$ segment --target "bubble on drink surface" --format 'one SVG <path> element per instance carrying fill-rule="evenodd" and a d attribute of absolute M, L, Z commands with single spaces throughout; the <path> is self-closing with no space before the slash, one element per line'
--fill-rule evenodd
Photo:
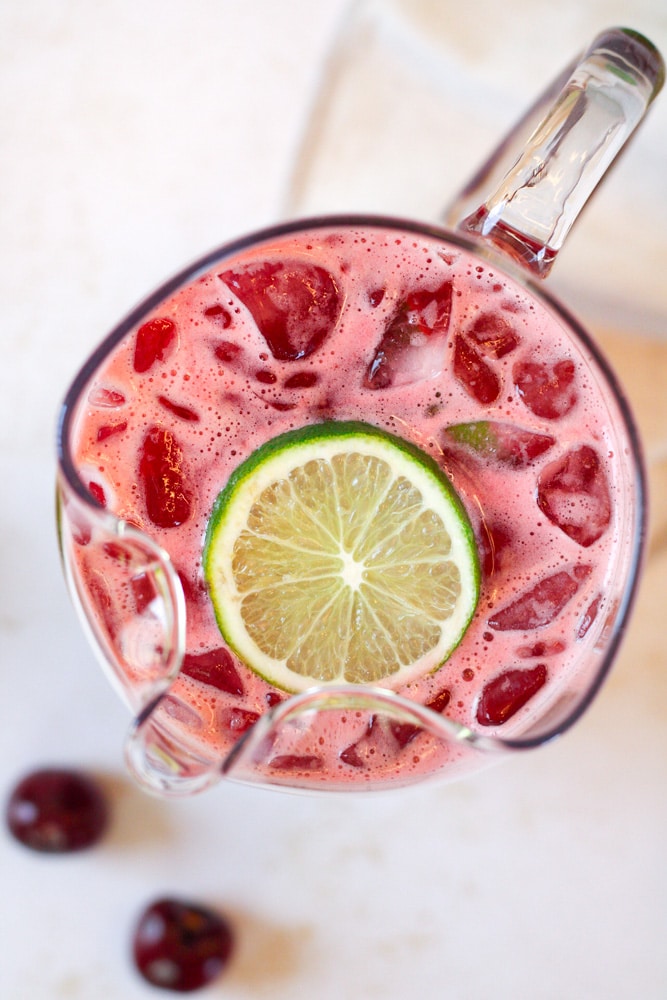
<path fill-rule="evenodd" d="M 543 513 L 569 537 L 583 547 L 589 547 L 603 535 L 611 522 L 612 508 L 610 490 L 604 463 L 595 449 L 588 445 L 580 445 L 572 448 L 561 458 L 547 465 L 541 472 L 538 478 L 537 502 Z"/>
<path fill-rule="evenodd" d="M 243 266 L 221 272 L 218 276 L 250 312 L 273 357 L 282 361 L 294 361 L 307 357 L 319 348 L 337 324 L 342 309 L 343 297 L 332 274 L 322 267 L 301 261 L 282 258 Z"/>
<path fill-rule="evenodd" d="M 389 320 L 366 372 L 364 387 L 372 389 L 385 389 L 395 386 L 407 385 L 438 377 L 444 370 L 447 358 L 447 343 L 452 307 L 453 285 L 450 279 L 433 290 L 422 289 L 415 290 L 405 297 Z"/>

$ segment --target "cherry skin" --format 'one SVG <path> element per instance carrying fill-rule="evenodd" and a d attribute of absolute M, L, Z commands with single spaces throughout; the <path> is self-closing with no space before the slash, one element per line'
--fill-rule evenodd
<path fill-rule="evenodd" d="M 9 830 L 18 841 L 36 851 L 55 853 L 70 852 L 90 847 L 99 841 L 106 829 L 108 821 L 108 808 L 104 795 L 92 779 L 77 771 L 61 769 L 39 769 L 25 776 L 14 788 L 7 803 L 6 817 Z"/>
<path fill-rule="evenodd" d="M 232 952 L 233 934 L 230 926 L 224 918 L 210 909 L 181 900 L 163 898 L 153 902 L 141 914 L 134 934 L 133 951 L 135 965 L 142 976 L 152 985 L 174 992 L 190 992 L 208 985 L 222 973 Z"/>

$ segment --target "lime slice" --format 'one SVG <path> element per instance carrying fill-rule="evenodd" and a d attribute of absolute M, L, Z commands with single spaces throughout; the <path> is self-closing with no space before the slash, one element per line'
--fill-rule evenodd
<path fill-rule="evenodd" d="M 472 529 L 463 506 L 444 473 L 430 456 L 399 438 L 360 422 L 329 422 L 284 433 L 257 449 L 236 469 L 215 502 L 205 541 L 204 570 L 220 631 L 230 647 L 253 670 L 275 686 L 294 692 L 322 683 L 380 684 L 391 689 L 440 666 L 460 641 L 474 613 L 479 593 L 479 569 Z"/>

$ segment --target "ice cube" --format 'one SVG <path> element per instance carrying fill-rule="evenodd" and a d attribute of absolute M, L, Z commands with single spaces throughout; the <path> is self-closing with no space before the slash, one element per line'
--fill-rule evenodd
<path fill-rule="evenodd" d="M 577 638 L 582 639 L 586 634 L 596 619 L 599 609 L 602 595 L 598 594 L 591 603 L 587 609 L 580 622 L 577 632 Z"/>
<path fill-rule="evenodd" d="M 568 413 L 576 403 L 578 397 L 575 381 L 575 365 L 571 359 L 564 358 L 552 363 L 543 361 L 527 360 L 517 363 L 513 370 L 513 378 L 520 397 L 528 408 L 537 416 L 549 419 L 559 419 Z"/>
<path fill-rule="evenodd" d="M 176 327 L 173 321 L 166 317 L 157 317 L 143 324 L 138 330 L 136 336 L 133 366 L 137 373 L 146 373 L 157 361 L 164 361 L 175 343 L 176 339 Z"/>
<path fill-rule="evenodd" d="M 454 363 L 453 367 L 454 375 L 469 395 L 483 405 L 489 405 L 497 400 L 501 391 L 501 382 L 499 376 L 482 356 L 480 352 L 459 334 L 455 337 L 454 348 Z"/>
<path fill-rule="evenodd" d="M 543 513 L 567 535 L 583 547 L 589 547 L 604 534 L 611 521 L 611 497 L 604 464 L 596 450 L 587 445 L 571 448 L 563 457 L 546 466 L 539 475 L 537 502 Z"/>
<path fill-rule="evenodd" d="M 514 351 L 520 342 L 520 338 L 509 319 L 498 312 L 482 312 L 466 331 L 466 337 L 471 341 L 485 354 L 499 359 Z"/>
<path fill-rule="evenodd" d="M 319 347 L 337 323 L 343 303 L 343 298 L 332 275 L 324 268 L 298 260 L 267 261 L 220 273 L 219 277 L 248 309 L 276 360 L 293 361 L 309 356 Z"/>
<path fill-rule="evenodd" d="M 505 568 L 512 556 L 512 536 L 505 526 L 490 522 L 485 519 L 481 523 L 477 537 L 479 558 L 484 577 L 488 579 Z"/>
<path fill-rule="evenodd" d="M 199 653 L 186 653 L 183 660 L 182 673 L 203 684 L 211 686 L 221 691 L 240 696 L 244 694 L 244 688 L 232 656 L 225 647 L 220 647 Z"/>
<path fill-rule="evenodd" d="M 178 526 L 189 519 L 192 508 L 192 496 L 187 486 L 184 470 L 183 450 L 176 436 L 169 430 L 154 425 L 147 430 L 141 449 L 139 459 L 139 477 L 149 518 L 156 525 L 162 528 L 170 528 Z"/>
<path fill-rule="evenodd" d="M 117 408 L 123 406 L 126 401 L 125 395 L 119 390 L 103 386 L 96 385 L 89 393 L 88 400 L 91 406 L 106 408 Z"/>
<path fill-rule="evenodd" d="M 450 425 L 445 430 L 446 435 L 455 442 L 485 459 L 490 459 L 503 465 L 514 467 L 525 467 L 543 454 L 555 444 L 555 439 L 549 435 L 541 434 L 507 423 L 491 421 L 479 421 Z"/>
<path fill-rule="evenodd" d="M 552 622 L 561 612 L 577 592 L 581 584 L 591 572 L 591 565 L 576 565 L 570 569 L 562 570 L 542 579 L 512 602 L 498 611 L 489 618 L 489 626 L 495 630 L 502 631 L 517 630 L 526 631 L 542 627 Z"/>
<path fill-rule="evenodd" d="M 451 313 L 453 287 L 451 281 L 446 281 L 436 289 L 414 291 L 402 302 L 389 321 L 366 372 L 365 387 L 373 389 L 384 389 L 394 386 L 411 384 L 439 376 L 445 368 L 447 352 L 447 338 Z"/>
<path fill-rule="evenodd" d="M 546 683 L 548 672 L 545 664 L 539 664 L 534 667 L 525 669 L 513 668 L 504 671 L 488 682 L 484 687 L 477 706 L 476 717 L 479 724 L 485 726 L 498 726 L 503 724 L 520 710 Z"/>

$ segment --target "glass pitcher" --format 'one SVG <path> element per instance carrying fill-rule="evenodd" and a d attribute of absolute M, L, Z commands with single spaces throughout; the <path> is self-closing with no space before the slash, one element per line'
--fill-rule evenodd
<path fill-rule="evenodd" d="M 120 323 L 86 361 L 65 396 L 58 431 L 58 532 L 66 580 L 91 644 L 133 718 L 125 744 L 128 767 L 141 786 L 160 795 L 189 795 L 226 778 L 294 789 L 351 791 L 400 786 L 431 777 L 457 778 L 514 752 L 539 746 L 568 729 L 588 707 L 610 669 L 627 623 L 641 566 L 645 525 L 645 483 L 638 435 L 619 383 L 586 331 L 542 286 L 576 217 L 664 82 L 663 62 L 651 43 L 630 29 L 612 29 L 601 34 L 542 96 L 448 209 L 447 228 L 410 220 L 354 215 L 294 221 L 241 238 L 210 253 L 165 283 Z M 473 620 L 452 655 L 402 684 L 383 669 L 378 635 L 366 637 L 380 667 L 352 683 L 329 663 L 320 675 L 294 667 L 294 683 L 268 681 L 218 628 L 202 560 L 215 500 L 234 472 L 282 434 L 333 421 L 383 428 L 421 449 L 455 487 L 473 535 L 480 594 Z M 412 565 L 402 566 L 405 608 L 422 566 L 418 552 Z M 385 639 L 404 612 L 395 592 L 381 628 Z M 350 588 L 362 589 L 366 565 Z M 285 636 L 296 627 L 286 612 Z M 296 535 L 309 533 L 305 516 Z"/>

